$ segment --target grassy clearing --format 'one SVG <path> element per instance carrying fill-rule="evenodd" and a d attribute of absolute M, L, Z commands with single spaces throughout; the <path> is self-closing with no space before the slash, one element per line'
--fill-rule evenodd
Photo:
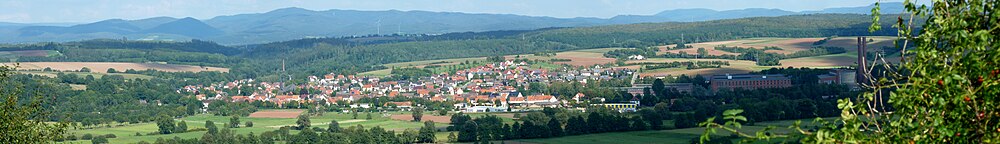
<path fill-rule="evenodd" d="M 115 134 L 118 138 L 108 139 L 112 143 L 135 143 L 141 141 L 153 142 L 158 138 L 169 138 L 178 137 L 183 139 L 200 138 L 206 131 L 200 131 L 160 135 L 147 135 L 156 132 L 158 128 L 155 123 L 141 123 L 115 127 L 78 130 L 71 130 L 67 133 L 77 135 L 78 138 L 84 134 Z M 373 113 L 373 119 L 369 120 L 365 120 L 365 113 L 359 114 L 359 119 L 353 119 L 351 114 L 330 113 L 326 113 L 322 116 L 316 116 L 309 118 L 313 127 L 326 128 L 332 120 L 336 119 L 341 127 L 347 127 L 359 125 L 369 128 L 377 126 L 398 132 L 408 129 L 418 129 L 424 125 L 420 122 L 403 121 L 393 120 L 380 114 Z M 241 117 L 240 120 L 241 125 L 248 121 L 254 122 L 254 127 L 245 127 L 230 129 L 239 134 L 246 134 L 250 133 L 259 134 L 268 131 L 278 130 L 281 126 L 289 126 L 296 125 L 296 118 L 259 118 Z M 177 121 L 185 121 L 189 129 L 200 128 L 204 128 L 205 121 L 212 120 L 220 129 L 224 127 L 224 124 L 229 122 L 230 118 L 225 116 L 201 115 L 196 115 L 178 119 Z M 435 125 L 440 128 L 445 128 L 447 124 L 440 123 Z M 73 141 L 69 143 L 88 142 L 86 141 Z M 138 132 L 143 136 L 135 136 Z M 443 134 L 446 138 L 447 133 Z"/>
<path fill-rule="evenodd" d="M 69 86 L 70 86 L 72 90 L 86 90 L 87 86 L 88 85 L 73 84 L 69 84 Z"/>
<path fill-rule="evenodd" d="M 540 139 L 534 139 L 512 140 L 516 143 L 535 143 L 558 144 L 600 143 L 689 143 L 694 139 L 698 138 L 704 131 L 704 127 L 653 131 L 641 131 L 625 132 L 605 133 L 582 135 Z M 800 120 L 785 120 L 783 121 L 761 122 L 753 126 L 745 125 L 740 131 L 746 133 L 752 133 L 770 126 L 776 126 L 775 132 L 782 133 L 792 132 L 787 127 Z M 722 137 L 732 135 L 728 131 L 718 130 L 714 137 Z M 802 123 L 804 127 L 810 127 L 812 119 L 801 119 Z M 780 140 L 775 140 L 766 143 L 771 143 L 780 142 Z M 739 139 L 733 139 L 734 143 Z M 830 121 L 831 118 L 824 118 Z"/>
<path fill-rule="evenodd" d="M 365 72 L 357 74 L 360 76 L 368 76 L 379 77 L 383 77 L 387 76 L 391 74 L 391 69 L 381 69 L 383 70 L 378 70 Z"/>

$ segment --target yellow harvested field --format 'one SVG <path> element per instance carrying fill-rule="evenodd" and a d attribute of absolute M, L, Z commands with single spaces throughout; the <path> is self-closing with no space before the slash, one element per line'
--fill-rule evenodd
<path fill-rule="evenodd" d="M 106 73 L 109 68 L 113 68 L 118 71 L 125 71 L 129 69 L 140 70 L 146 70 L 150 69 L 169 72 L 192 72 L 211 71 L 228 72 L 229 68 L 209 67 L 204 67 L 185 65 L 166 64 L 154 63 L 132 63 L 110 62 L 21 62 L 18 69 L 27 70 L 41 70 L 45 68 L 49 68 L 60 71 L 76 71 L 86 67 L 92 70 L 90 72 L 99 73 Z M 3 65 L 12 65 L 12 63 L 3 63 Z"/>
<path fill-rule="evenodd" d="M 301 110 L 289 109 L 291 110 L 263 110 L 255 112 L 250 114 L 249 117 L 254 118 L 295 118 L 305 111 Z"/>
<path fill-rule="evenodd" d="M 590 66 L 600 64 L 613 63 L 616 59 L 612 58 L 608 58 L 603 56 L 604 53 L 596 52 L 585 52 L 572 51 L 568 52 L 557 53 L 555 58 L 562 59 L 568 59 L 572 61 L 566 62 L 556 62 L 556 64 L 567 64 L 577 66 Z"/>

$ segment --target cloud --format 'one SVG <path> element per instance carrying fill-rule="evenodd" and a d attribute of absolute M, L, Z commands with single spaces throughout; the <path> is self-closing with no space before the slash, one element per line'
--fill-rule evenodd
<path fill-rule="evenodd" d="M 29 14 L 23 13 L 14 13 L 12 14 L 0 14 L 0 20 L 7 21 L 28 21 L 32 19 L 32 18 Z"/>

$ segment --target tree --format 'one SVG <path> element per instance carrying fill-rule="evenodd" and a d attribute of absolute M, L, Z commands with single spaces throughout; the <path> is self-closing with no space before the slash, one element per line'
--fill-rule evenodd
<path fill-rule="evenodd" d="M 658 130 L 662 129 L 662 125 L 663 125 L 661 114 L 649 108 L 644 108 L 640 110 L 639 111 L 640 115 L 641 115 L 643 120 L 647 121 L 650 126 L 650 129 Z M 647 128 L 642 128 L 645 129 Z"/>
<path fill-rule="evenodd" d="M 832 122 L 820 119 L 816 123 L 823 124 L 810 130 L 804 130 L 797 121 L 792 127 L 798 133 L 759 135 L 768 131 L 759 131 L 757 135 L 739 132 L 741 123 L 747 121 L 742 109 L 726 110 L 723 114 L 723 124 L 715 123 L 713 117 L 699 124 L 707 128 L 698 141 L 704 142 L 713 140 L 710 136 L 716 129 L 727 130 L 749 141 L 779 138 L 801 139 L 800 143 L 994 143 L 1000 141 L 1000 125 L 996 124 L 998 117 L 995 112 L 1000 111 L 1000 101 L 996 101 L 1000 93 L 1000 85 L 998 64 L 1000 52 L 995 48 L 1000 47 L 1000 31 L 996 31 L 997 15 L 1000 9 L 994 0 L 968 1 L 961 0 L 934 1 L 930 9 L 908 2 L 904 3 L 905 15 L 896 17 L 896 25 L 901 59 L 900 64 L 879 63 L 883 60 L 871 63 L 873 69 L 865 68 L 858 82 L 863 84 L 863 94 L 837 100 L 837 108 L 841 109 L 840 117 Z M 870 31 L 879 30 L 880 3 L 875 3 Z M 930 14 L 925 24 L 914 24 L 915 20 Z M 918 34 L 913 33 L 916 25 L 923 25 Z M 875 54 L 876 59 L 881 59 L 883 54 Z M 915 46 L 909 48 L 911 41 Z"/>
<path fill-rule="evenodd" d="M 181 121 L 177 123 L 176 128 L 173 132 L 176 133 L 181 133 L 186 132 L 188 128 L 186 122 L 187 121 Z"/>
<path fill-rule="evenodd" d="M 239 118 L 237 115 L 232 115 L 234 116 L 231 116 L 229 124 L 231 124 L 227 127 L 232 128 L 239 128 L 240 123 Z"/>
<path fill-rule="evenodd" d="M 338 123 L 335 119 L 331 121 L 329 125 L 328 124 L 327 132 L 332 133 L 337 133 L 341 132 L 342 129 L 341 128 L 339 125 L 339 121 Z"/>
<path fill-rule="evenodd" d="M 207 134 L 216 134 L 218 132 L 218 128 L 217 127 L 214 123 L 215 122 L 210 121 L 206 121 L 205 123 L 205 127 L 207 130 Z"/>
<path fill-rule="evenodd" d="M 423 113 L 423 111 L 424 111 L 422 107 L 416 107 L 412 109 L 412 114 L 411 114 L 414 120 L 415 121 L 417 122 L 421 121 Z"/>
<path fill-rule="evenodd" d="M 424 121 L 424 126 L 420 129 L 418 139 L 419 139 L 418 142 L 421 143 L 434 143 L 435 136 L 434 133 L 436 130 L 434 129 L 436 129 L 433 122 L 431 121 L 426 121 L 425 123 Z"/>
<path fill-rule="evenodd" d="M 161 115 L 158 120 L 157 123 L 159 130 L 158 132 L 161 134 L 170 134 L 175 128 L 175 126 L 174 119 L 171 118 L 165 115 Z"/>
<path fill-rule="evenodd" d="M 91 72 L 91 69 L 86 67 L 82 67 L 84 68 L 81 68 L 80 72 Z"/>
<path fill-rule="evenodd" d="M 14 87 L 9 89 L 6 87 L 0 90 L 0 96 L 6 100 L 0 103 L 0 110 L 3 114 L 3 117 L 0 117 L 0 141 L 10 143 L 48 143 L 57 139 L 61 139 L 63 134 L 69 124 L 68 122 L 50 123 L 41 120 L 47 117 L 46 112 L 49 108 L 42 107 L 42 104 L 44 99 L 37 95 L 27 104 L 18 104 L 19 99 L 18 97 L 22 95 L 20 87 Z M 15 69 L 6 64 L 0 67 L 0 86 L 10 86 L 12 83 L 9 78 Z"/>
<path fill-rule="evenodd" d="M 580 116 L 574 116 L 568 120 L 565 129 L 565 131 L 567 135 L 575 135 L 586 134 L 587 132 L 587 126 L 588 126 L 585 120 Z"/>
<path fill-rule="evenodd" d="M 309 128 L 305 129 L 301 129 L 303 130 L 298 134 L 293 137 L 290 141 L 290 143 L 314 143 L 318 142 L 319 135 L 315 133 L 312 129 L 307 129 Z"/>
<path fill-rule="evenodd" d="M 699 48 L 698 47 L 697 52 L 699 58 L 703 58 L 707 56 L 708 54 L 707 50 L 704 48 Z"/>
<path fill-rule="evenodd" d="M 109 73 L 117 73 L 118 71 L 113 68 L 109 68 L 109 70 L 108 68 L 106 72 Z"/>
<path fill-rule="evenodd" d="M 436 112 L 438 112 L 438 115 L 443 116 L 444 116 L 448 114 L 448 110 L 443 108 L 441 109 L 440 109 Z"/>
<path fill-rule="evenodd" d="M 366 113 L 366 118 L 367 120 L 371 120 L 372 118 L 371 112 L 370 111 Z"/>
<path fill-rule="evenodd" d="M 458 142 L 472 142 L 477 140 L 478 134 L 479 132 L 477 123 L 473 121 L 468 121 L 464 124 L 463 124 L 462 128 L 459 132 L 458 137 Z"/>
<path fill-rule="evenodd" d="M 249 121 L 246 121 L 244 125 L 247 127 L 253 127 L 253 122 Z"/>
<path fill-rule="evenodd" d="M 665 89 L 665 85 L 662 79 L 655 79 L 651 87 L 652 91 L 656 97 L 656 98 L 661 99 L 665 98 L 666 96 L 664 95 Z"/>
<path fill-rule="evenodd" d="M 308 115 L 306 114 L 301 114 L 303 115 L 299 115 L 296 122 L 297 126 L 296 129 L 298 130 L 302 130 L 307 128 L 311 126 L 310 120 Z"/>
<path fill-rule="evenodd" d="M 564 132 L 564 130 L 561 123 L 555 117 L 551 117 L 548 123 L 547 127 L 549 128 L 550 136 L 554 137 L 558 137 L 563 136 Z"/>

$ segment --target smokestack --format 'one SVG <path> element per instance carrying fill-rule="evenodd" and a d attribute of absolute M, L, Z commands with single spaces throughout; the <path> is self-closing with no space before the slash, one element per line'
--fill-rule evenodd
<path fill-rule="evenodd" d="M 867 84 L 868 79 L 867 76 L 867 62 L 866 58 L 867 50 L 867 46 L 866 41 L 867 43 L 867 38 L 865 37 L 858 37 L 857 40 L 858 43 L 857 48 L 858 66 L 856 74 L 857 80 L 858 83 L 863 84 Z"/>

